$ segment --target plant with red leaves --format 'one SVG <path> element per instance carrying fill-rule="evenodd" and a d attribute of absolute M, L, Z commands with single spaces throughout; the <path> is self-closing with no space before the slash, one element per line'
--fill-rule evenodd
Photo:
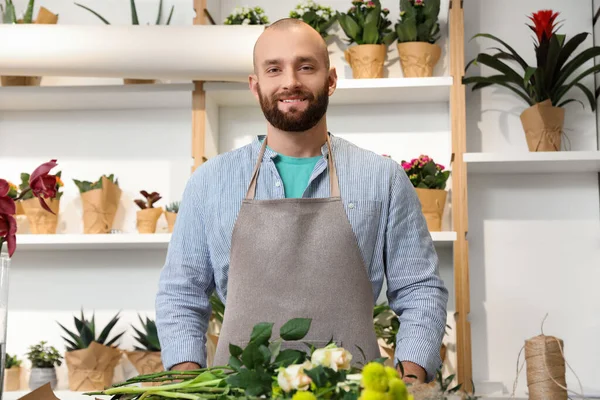
<path fill-rule="evenodd" d="M 143 210 L 143 209 L 154 208 L 153 205 L 155 203 L 162 198 L 159 193 L 155 192 L 150 193 L 150 195 L 147 191 L 143 190 L 139 192 L 144 196 L 146 200 L 137 199 L 133 201 Z"/>
<path fill-rule="evenodd" d="M 12 257 L 16 249 L 16 237 L 17 225 L 14 216 L 16 213 L 16 205 L 15 201 L 22 199 L 26 194 L 31 192 L 34 196 L 38 198 L 42 207 L 49 212 L 54 214 L 45 202 L 43 198 L 52 198 L 56 196 L 56 186 L 57 179 L 55 175 L 50 175 L 49 172 L 57 165 L 56 160 L 52 160 L 41 165 L 34 170 L 29 180 L 29 187 L 23 189 L 19 195 L 15 198 L 9 195 L 11 188 L 9 182 L 0 178 L 0 251 L 5 241 L 7 244 L 9 257 Z"/>
<path fill-rule="evenodd" d="M 577 48 L 584 42 L 589 34 L 585 32 L 577 34 L 567 41 L 566 36 L 557 33 L 556 19 L 560 13 L 549 10 L 540 10 L 528 18 L 535 24 L 529 26 L 536 36 L 535 50 L 537 66 L 531 66 L 510 46 L 500 39 L 490 34 L 484 33 L 477 34 L 473 37 L 484 37 L 500 43 L 506 49 L 493 48 L 499 52 L 492 54 L 481 53 L 467 64 L 465 71 L 472 65 L 482 64 L 495 70 L 492 76 L 475 76 L 463 78 L 463 84 L 474 84 L 472 90 L 480 89 L 493 85 L 498 85 L 509 89 L 521 97 L 531 106 L 549 99 L 553 106 L 560 107 L 575 101 L 583 105 L 580 101 L 572 98 L 562 100 L 571 89 L 579 89 L 584 93 L 588 100 L 593 112 L 596 108 L 595 94 L 580 82 L 591 74 L 600 72 L 600 65 L 593 65 L 593 59 L 600 55 L 600 47 L 594 46 L 586 49 L 577 55 L 572 57 Z M 592 65 L 580 73 L 575 74 L 578 69 L 588 62 Z M 505 61 L 515 64 L 523 70 L 519 73 Z"/>

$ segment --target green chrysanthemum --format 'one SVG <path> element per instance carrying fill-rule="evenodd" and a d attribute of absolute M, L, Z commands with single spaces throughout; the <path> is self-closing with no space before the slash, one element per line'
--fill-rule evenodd
<path fill-rule="evenodd" d="M 364 368 L 362 372 L 362 379 L 361 384 L 365 389 L 383 393 L 388 390 L 388 377 L 385 368 L 382 364 L 376 362 L 372 362 L 367 364 Z"/>
<path fill-rule="evenodd" d="M 292 400 L 316 400 L 316 398 L 314 394 L 310 392 L 302 391 L 297 391 L 292 398 Z"/>

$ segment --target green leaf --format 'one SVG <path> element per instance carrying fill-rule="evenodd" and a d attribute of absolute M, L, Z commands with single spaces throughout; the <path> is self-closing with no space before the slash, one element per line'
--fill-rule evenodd
<path fill-rule="evenodd" d="M 286 367 L 290 365 L 303 362 L 306 356 L 306 354 L 300 351 L 291 349 L 287 349 L 280 352 L 274 361 L 275 365 Z"/>
<path fill-rule="evenodd" d="M 358 37 L 362 31 L 360 27 L 355 20 L 351 17 L 345 14 L 338 14 L 338 20 L 343 30 L 348 37 L 354 41 L 357 41 Z"/>
<path fill-rule="evenodd" d="M 545 94 L 549 97 L 552 90 L 552 84 L 555 80 L 555 68 L 557 65 L 558 59 L 561 49 L 560 44 L 555 34 L 550 39 L 550 41 L 547 56 L 547 61 L 546 68 L 544 76 L 544 82 L 546 83 L 546 87 Z"/>
<path fill-rule="evenodd" d="M 482 33 L 474 35 L 472 39 L 479 37 L 483 37 L 491 39 L 496 41 L 500 43 L 513 55 L 515 60 L 519 63 L 524 70 L 526 70 L 528 66 L 528 65 L 525 61 L 513 48 L 503 41 L 495 36 L 490 34 L 485 33 Z"/>
<path fill-rule="evenodd" d="M 242 354 L 242 362 L 247 368 L 252 369 L 259 365 L 263 364 L 266 360 L 264 359 L 263 354 L 259 349 L 259 345 L 251 341 L 244 350 Z"/>
<path fill-rule="evenodd" d="M 381 8 L 379 7 L 374 7 L 367 15 L 365 21 L 364 30 L 362 39 L 364 44 L 379 44 L 379 30 L 378 30 L 380 18 Z"/>
<path fill-rule="evenodd" d="M 313 11 L 307 11 L 309 12 L 305 12 L 302 16 L 303 21 L 309 25 L 316 20 L 317 20 L 317 14 Z"/>
<path fill-rule="evenodd" d="M 159 0 L 159 5 L 157 17 L 155 25 L 159 25 L 162 16 L 162 12 L 163 0 Z"/>
<path fill-rule="evenodd" d="M 312 319 L 302 318 L 294 318 L 283 324 L 280 330 L 280 335 L 283 340 L 290 341 L 299 340 L 305 337 L 310 329 Z"/>
<path fill-rule="evenodd" d="M 574 84 L 576 85 L 574 86 L 578 88 L 586 95 L 590 104 L 591 110 L 594 111 L 596 110 L 596 105 L 594 93 L 590 92 L 592 91 L 580 83 Z"/>
<path fill-rule="evenodd" d="M 434 22 L 437 18 L 439 14 L 440 10 L 440 0 L 427 0 L 422 7 L 422 11 L 428 21 L 430 21 Z"/>
<path fill-rule="evenodd" d="M 136 8 L 135 1 L 136 0 L 130 0 L 131 11 L 132 19 L 132 24 L 135 25 L 139 25 L 139 22 Z"/>
<path fill-rule="evenodd" d="M 397 23 L 395 27 L 396 34 L 398 38 L 399 43 L 416 41 L 417 37 L 417 28 L 416 17 L 407 17 L 405 16 L 402 21 Z"/>
<path fill-rule="evenodd" d="M 558 79 L 555 83 L 554 89 L 555 93 L 577 69 L 581 66 L 587 62 L 600 55 L 600 47 L 596 46 L 591 48 L 590 48 L 583 51 L 570 61 L 564 67 L 561 71 Z"/>
<path fill-rule="evenodd" d="M 563 107 L 567 104 L 571 103 L 572 102 L 579 102 L 577 103 L 581 104 L 582 108 L 585 108 L 584 104 L 580 101 L 575 99 L 569 99 L 562 102 L 555 106 L 558 107 Z M 597 90 L 597 94 L 598 92 L 600 90 Z M 597 95 L 596 96 L 597 98 Z"/>
<path fill-rule="evenodd" d="M 174 8 L 174 4 L 171 8 L 168 19 L 167 18 L 166 25 L 170 25 L 171 20 L 173 15 Z"/>
<path fill-rule="evenodd" d="M 582 79 L 591 74 L 596 72 L 600 72 L 600 65 L 596 65 L 586 70 L 580 74 L 572 81 L 568 84 L 557 89 L 557 94 L 552 96 L 552 104 L 557 104 L 564 95 Z"/>
<path fill-rule="evenodd" d="M 238 358 L 231 356 L 229 359 L 229 363 L 228 363 L 235 371 L 239 372 L 242 368 L 242 363 Z"/>
<path fill-rule="evenodd" d="M 242 355 L 243 351 L 244 350 L 240 347 L 236 345 L 230 343 L 229 346 L 229 350 L 231 355 L 236 358 Z"/>
<path fill-rule="evenodd" d="M 119 313 L 117 313 L 105 327 L 102 331 L 97 340 L 101 344 L 105 342 L 107 339 L 111 331 L 119 320 Z"/>
<path fill-rule="evenodd" d="M 76 5 L 87 10 L 92 13 L 106 24 L 109 25 L 110 23 L 103 17 L 95 11 L 83 5 L 78 3 L 73 3 Z"/>
<path fill-rule="evenodd" d="M 277 358 L 279 354 L 281 349 L 282 342 L 281 340 L 277 340 L 272 342 L 269 344 L 269 349 L 272 356 L 272 357 Z"/>
<path fill-rule="evenodd" d="M 320 365 L 310 370 L 305 370 L 306 375 L 310 377 L 314 384 L 318 387 L 325 387 L 327 383 L 328 379 L 323 366 Z"/>
<path fill-rule="evenodd" d="M 272 334 L 273 323 L 259 323 L 253 327 L 253 331 L 252 332 L 250 341 L 255 343 L 258 345 L 267 344 Z"/>
<path fill-rule="evenodd" d="M 535 103 L 528 95 L 518 88 L 516 88 L 508 83 L 509 79 L 505 76 L 497 76 L 485 77 L 471 77 L 463 78 L 463 84 L 478 83 L 471 89 L 473 90 L 480 89 L 486 86 L 489 86 L 493 84 L 505 87 L 511 90 L 517 94 L 522 98 L 530 105 L 534 105 Z"/>
<path fill-rule="evenodd" d="M 584 32 L 576 35 L 568 41 L 562 48 L 558 57 L 556 68 L 560 71 L 569 58 L 581 43 L 583 43 L 589 34 L 590 33 Z"/>
<path fill-rule="evenodd" d="M 495 69 L 500 72 L 506 76 L 514 83 L 523 88 L 523 77 L 507 65 L 496 58 L 484 53 L 482 53 L 477 56 L 477 62 Z"/>

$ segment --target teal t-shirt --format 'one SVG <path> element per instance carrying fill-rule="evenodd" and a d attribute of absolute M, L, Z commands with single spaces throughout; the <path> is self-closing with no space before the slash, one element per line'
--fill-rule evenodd
<path fill-rule="evenodd" d="M 287 156 L 279 154 L 274 160 L 276 167 L 281 177 L 284 186 L 285 198 L 301 198 L 308 185 L 309 180 L 316 164 L 323 156 L 300 158 Z"/>

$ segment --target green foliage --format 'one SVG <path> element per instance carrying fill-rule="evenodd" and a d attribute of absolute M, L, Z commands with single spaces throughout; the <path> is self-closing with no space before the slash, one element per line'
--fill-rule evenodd
<path fill-rule="evenodd" d="M 178 201 L 174 202 L 169 203 L 166 207 L 166 210 L 167 212 L 178 213 L 180 205 L 180 202 Z"/>
<path fill-rule="evenodd" d="M 113 183 L 118 185 L 118 180 L 115 180 L 114 173 L 108 176 L 104 175 L 94 182 L 86 181 L 81 181 L 74 179 L 73 180 L 76 185 L 81 193 L 84 193 L 93 190 L 98 189 L 102 189 L 103 185 L 102 184 L 102 177 L 104 177 Z"/>
<path fill-rule="evenodd" d="M 215 291 L 214 291 L 209 300 L 211 305 L 212 311 L 212 318 L 215 318 L 218 322 L 223 323 L 225 308 L 224 304 L 222 302 Z"/>
<path fill-rule="evenodd" d="M 473 84 L 472 91 L 495 85 L 509 89 L 531 106 L 549 99 L 553 106 L 562 107 L 571 102 L 578 102 L 583 106 L 580 101 L 572 98 L 563 99 L 571 89 L 580 89 L 588 99 L 592 111 L 596 110 L 596 103 L 595 94 L 580 82 L 591 74 L 600 73 L 600 65 L 593 65 L 594 58 L 600 55 L 600 47 L 594 46 L 584 50 L 577 55 L 573 57 L 574 52 L 585 40 L 589 33 L 578 33 L 567 41 L 566 36 L 553 33 L 546 41 L 535 48 L 537 65 L 531 66 L 509 45 L 495 36 L 485 33 L 476 34 L 473 38 L 481 37 L 493 40 L 501 44 L 504 48 L 492 48 L 497 51 L 491 54 L 480 53 L 466 65 L 465 72 L 472 65 L 484 65 L 494 70 L 491 76 L 474 76 L 462 78 L 465 85 Z M 585 63 L 590 63 L 592 67 L 588 67 L 582 72 L 577 72 Z M 516 70 L 512 67 L 517 67 L 520 71 Z"/>
<path fill-rule="evenodd" d="M 27 357 L 32 364 L 32 368 L 51 368 L 62 365 L 62 356 L 55 347 L 51 346 L 46 346 L 47 342 L 42 340 L 40 343 L 29 347 L 29 352 L 27 353 Z"/>
<path fill-rule="evenodd" d="M 445 167 L 443 165 L 437 164 L 429 157 L 425 155 L 421 155 L 419 158 L 413 159 L 410 162 L 402 161 L 402 167 L 407 174 L 411 182 L 415 188 L 432 189 L 445 189 L 447 181 L 450 175 L 450 171 L 445 171 Z"/>
<path fill-rule="evenodd" d="M 112 347 L 121 337 L 126 332 L 122 332 L 108 341 L 108 338 L 112 330 L 120 318 L 118 312 L 104 328 L 98 337 L 96 334 L 95 317 L 93 312 L 91 320 L 88 321 L 84 316 L 83 310 L 81 310 L 81 318 L 74 317 L 74 323 L 76 328 L 75 332 L 70 331 L 61 324 L 58 325 L 67 333 L 70 338 L 63 338 L 67 344 L 67 351 L 71 351 L 88 348 L 92 342 L 96 342 L 102 345 Z"/>
<path fill-rule="evenodd" d="M 257 6 L 253 8 L 247 7 L 236 7 L 230 15 L 228 15 L 224 21 L 225 25 L 269 25 L 269 20 L 267 16 L 262 8 Z"/>
<path fill-rule="evenodd" d="M 388 304 L 375 305 L 373 315 L 375 332 L 377 337 L 383 339 L 385 343 L 393 349 L 396 347 L 396 338 L 399 330 L 400 324 L 398 316 L 393 311 Z"/>
<path fill-rule="evenodd" d="M 312 27 L 322 36 L 325 41 L 331 36 L 327 32 L 330 27 L 334 24 L 337 18 L 331 7 L 319 5 L 312 0 L 307 0 L 303 3 L 300 3 L 290 12 L 289 17 L 291 18 L 300 19 Z"/>
<path fill-rule="evenodd" d="M 136 5 L 134 0 L 130 0 L 130 7 L 131 11 L 132 25 L 140 25 L 138 17 Z M 86 6 L 78 3 L 73 3 L 78 6 L 92 13 L 93 14 L 106 24 L 110 24 L 111 23 L 98 13 Z M 159 0 L 159 5 L 157 17 L 154 25 L 161 25 L 162 23 L 163 0 Z M 168 17 L 165 25 L 170 25 L 174 9 L 174 6 L 172 6 Z"/>
<path fill-rule="evenodd" d="M 132 326 L 137 335 L 135 338 L 141 347 L 134 346 L 136 350 L 141 351 L 157 352 L 161 351 L 161 346 L 159 340 L 157 329 L 155 321 L 146 317 L 145 322 L 138 313 L 138 317 L 141 323 L 142 330 L 138 330 L 135 326 Z"/>
<path fill-rule="evenodd" d="M 392 22 L 387 18 L 389 13 L 389 9 L 382 9 L 379 0 L 370 1 L 366 3 L 360 0 L 352 1 L 353 6 L 349 9 L 347 13 L 341 13 L 337 12 L 337 19 L 346 35 L 348 44 L 355 43 L 359 45 L 364 44 L 381 44 L 390 45 L 395 39 L 395 34 L 390 27 Z"/>
<path fill-rule="evenodd" d="M 2 15 L 2 23 L 7 24 L 15 24 L 17 23 L 17 19 L 15 7 L 12 0 L 5 0 L 5 9 L 0 3 L 0 12 Z"/>
<path fill-rule="evenodd" d="M 158 192 L 154 192 L 150 193 L 144 190 L 140 191 L 140 193 L 144 196 L 145 200 L 137 199 L 134 200 L 135 204 L 136 204 L 142 209 L 154 208 L 153 206 L 156 202 L 162 198 Z"/>
<path fill-rule="evenodd" d="M 395 33 L 399 43 L 408 42 L 425 42 L 433 44 L 440 38 L 440 29 L 438 21 L 438 17 L 440 10 L 440 0 L 400 0 L 400 19 L 395 25 Z"/>
<path fill-rule="evenodd" d="M 16 355 L 12 356 L 7 353 L 5 355 L 5 368 L 7 369 L 15 367 L 20 367 L 22 362 Z"/>

